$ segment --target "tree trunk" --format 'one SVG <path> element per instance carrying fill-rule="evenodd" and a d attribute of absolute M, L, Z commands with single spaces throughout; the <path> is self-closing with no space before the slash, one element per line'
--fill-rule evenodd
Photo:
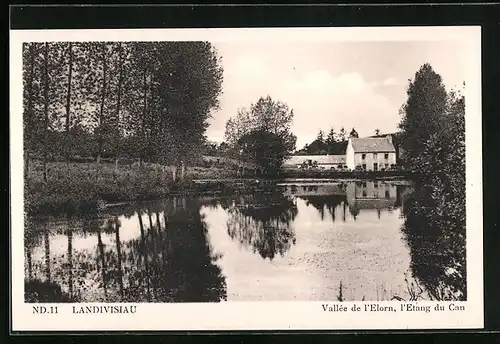
<path fill-rule="evenodd" d="M 117 100 L 116 109 L 116 117 L 117 123 L 116 121 L 117 128 L 118 130 L 120 123 L 120 110 L 121 96 L 123 79 L 123 74 L 122 47 L 121 43 L 118 43 L 119 55 L 119 67 L 118 88 Z M 118 163 L 116 163 L 115 168 L 115 170 L 118 170 Z M 118 155 L 117 158 L 116 162 L 118 162 Z"/>
<path fill-rule="evenodd" d="M 185 165 L 183 161 L 181 161 L 181 180 L 184 181 L 185 173 Z"/>
<path fill-rule="evenodd" d="M 73 234 L 71 229 L 69 229 L 67 233 L 68 241 L 68 261 L 69 271 L 68 275 L 69 293 L 70 299 L 74 298 L 73 297 L 73 262 L 72 255 L 73 251 L 72 246 Z"/>
<path fill-rule="evenodd" d="M 138 217 L 140 226 L 141 236 L 141 245 L 143 249 L 144 255 L 144 260 L 146 277 L 147 297 L 148 301 L 152 300 L 151 299 L 150 278 L 149 273 L 149 269 L 148 254 L 147 249 L 146 238 L 145 234 L 144 227 L 140 211 L 138 213 Z"/>
<path fill-rule="evenodd" d="M 160 213 L 156 212 L 156 216 L 157 226 L 158 233 L 160 237 L 162 236 L 161 227 L 160 219 L 159 214 Z"/>
<path fill-rule="evenodd" d="M 27 109 L 28 121 L 26 130 L 25 135 L 25 148 L 26 154 L 25 158 L 24 175 L 25 182 L 26 184 L 28 179 L 29 173 L 29 167 L 31 155 L 31 142 L 33 130 L 32 125 L 33 127 L 33 90 L 34 68 L 34 60 L 35 56 L 34 47 L 34 43 L 30 43 L 29 49 L 30 55 L 30 69 L 28 83 L 28 100 Z"/>
<path fill-rule="evenodd" d="M 154 227 L 153 225 L 151 212 L 148 209 L 148 215 L 150 227 L 150 231 L 153 236 L 154 231 Z"/>
<path fill-rule="evenodd" d="M 122 263 L 121 244 L 119 230 L 120 232 L 120 224 L 117 222 L 115 222 L 116 247 L 117 251 L 118 269 L 119 286 L 120 290 L 120 296 L 122 297 L 122 301 L 123 301 L 124 291 L 123 278 Z"/>
<path fill-rule="evenodd" d="M 68 172 L 68 176 L 70 172 L 70 115 L 71 93 L 72 72 L 73 66 L 73 59 L 72 42 L 69 42 L 69 52 L 68 75 L 68 82 L 66 102 L 66 124 L 65 122 L 66 130 L 66 161 Z"/>
<path fill-rule="evenodd" d="M 32 272 L 33 268 L 32 257 L 32 248 L 30 247 L 28 247 L 27 252 L 28 274 L 28 280 L 31 281 L 33 277 L 33 273 Z"/>
<path fill-rule="evenodd" d="M 138 218 L 140 227 L 141 237 L 144 237 L 145 235 L 144 231 L 144 227 L 142 219 L 142 215 L 140 211 L 138 211 Z"/>
<path fill-rule="evenodd" d="M 48 229 L 46 224 L 45 223 L 44 234 L 44 240 L 45 256 L 45 260 L 46 276 L 47 282 L 51 282 L 51 272 L 50 245 L 50 239 Z"/>
<path fill-rule="evenodd" d="M 45 42 L 44 49 L 44 92 L 43 90 L 44 98 L 44 142 L 43 165 L 43 179 L 46 184 L 47 180 L 47 171 L 48 149 L 48 135 L 49 117 L 48 113 L 49 109 L 48 88 L 49 88 L 48 71 L 48 44 L 49 43 Z"/>
<path fill-rule="evenodd" d="M 140 157 L 140 167 L 144 166 L 143 165 L 143 158 L 145 151 L 145 127 L 147 108 L 147 74 L 146 69 L 144 69 L 143 76 L 143 112 L 141 120 L 141 136 Z"/>
<path fill-rule="evenodd" d="M 103 120 L 104 122 L 104 109 L 106 94 L 106 81 L 107 83 L 106 74 L 107 68 L 106 47 L 106 43 L 103 43 L 103 53 L 102 57 L 103 63 L 103 68 L 101 100 L 99 119 L 99 126 L 98 149 L 98 155 L 97 160 L 98 164 L 101 164 L 101 161 L 104 136 L 103 138 L 104 125 Z"/>
<path fill-rule="evenodd" d="M 157 152 L 155 144 L 159 141 L 157 135 L 158 128 L 156 124 L 153 119 L 152 108 L 153 100 L 152 83 L 153 77 L 153 73 L 154 72 L 150 71 L 149 76 L 149 82 L 147 85 L 149 91 L 147 104 L 146 115 L 145 115 L 149 122 L 149 127 L 148 127 L 150 135 L 148 139 L 149 157 L 150 163 L 154 162 L 158 162 L 157 156 Z"/>
<path fill-rule="evenodd" d="M 97 234 L 98 240 L 98 248 L 100 253 L 102 281 L 103 283 L 104 294 L 106 299 L 107 299 L 107 288 L 106 273 L 105 254 L 104 245 L 102 241 L 101 232 L 101 230 L 98 230 Z"/>

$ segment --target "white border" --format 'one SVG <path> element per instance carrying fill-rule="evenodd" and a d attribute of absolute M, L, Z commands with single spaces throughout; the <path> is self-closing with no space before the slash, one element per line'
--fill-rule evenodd
<path fill-rule="evenodd" d="M 47 330 L 127 330 L 279 330 L 300 329 L 304 330 L 419 329 L 483 328 L 483 289 L 482 168 L 480 27 L 468 26 L 456 27 L 437 27 L 305 28 L 243 29 L 69 30 L 11 30 L 10 35 L 10 122 L 11 174 L 12 314 L 12 331 Z M 458 40 L 468 45 L 466 50 L 468 65 L 466 91 L 466 145 L 467 269 L 468 301 L 464 303 L 466 310 L 461 312 L 369 313 L 332 313 L 322 311 L 321 302 L 231 302 L 215 304 L 138 304 L 137 313 L 117 315 L 79 315 L 71 313 L 71 304 L 59 305 L 59 315 L 33 315 L 32 305 L 24 303 L 23 206 L 23 170 L 21 53 L 22 41 L 83 41 L 173 41 L 208 40 L 213 42 L 230 41 L 403 41 L 431 41 Z M 396 305 L 400 302 L 379 302 L 380 305 L 389 304 Z M 419 305 L 429 304 L 435 306 L 436 302 L 419 302 Z M 350 309 L 354 302 L 344 302 Z M 450 302 L 439 302 L 447 307 Z"/>

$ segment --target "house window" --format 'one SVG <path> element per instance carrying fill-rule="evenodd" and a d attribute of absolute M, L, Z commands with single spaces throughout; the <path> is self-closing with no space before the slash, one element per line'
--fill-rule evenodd
<path fill-rule="evenodd" d="M 364 189 L 362 193 L 363 197 L 366 197 L 367 195 L 367 193 Z"/>
<path fill-rule="evenodd" d="M 385 193 L 385 197 L 386 199 L 390 198 L 390 195 L 389 190 L 386 190 Z"/>
<path fill-rule="evenodd" d="M 362 164 L 362 169 L 365 170 L 366 170 L 366 164 Z"/>
<path fill-rule="evenodd" d="M 377 159 L 377 153 L 373 153 L 374 160 L 375 159 Z"/>
<path fill-rule="evenodd" d="M 362 155 L 362 159 L 365 159 L 366 158 L 366 154 L 363 153 Z"/>
<path fill-rule="evenodd" d="M 390 154 L 386 153 L 384 155 L 384 159 L 388 159 L 389 155 Z"/>
<path fill-rule="evenodd" d="M 374 188 L 378 188 L 378 181 L 375 181 L 374 184 Z"/>

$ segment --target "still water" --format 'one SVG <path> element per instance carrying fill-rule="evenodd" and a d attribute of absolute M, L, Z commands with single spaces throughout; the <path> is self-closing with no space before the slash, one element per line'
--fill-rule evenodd
<path fill-rule="evenodd" d="M 466 299 L 464 241 L 434 228 L 433 220 L 420 212 L 428 207 L 417 204 L 412 186 L 405 182 L 363 181 L 321 183 L 280 183 L 271 191 L 247 195 L 186 197 L 177 196 L 163 201 L 111 207 L 101 214 L 68 219 L 28 218 L 25 233 L 25 294 L 27 302 L 53 301 L 90 302 L 189 302 L 311 300 L 351 301 L 356 300 L 411 300 L 428 299 L 441 300 Z M 414 216 L 415 209 L 420 209 L 419 216 Z"/>

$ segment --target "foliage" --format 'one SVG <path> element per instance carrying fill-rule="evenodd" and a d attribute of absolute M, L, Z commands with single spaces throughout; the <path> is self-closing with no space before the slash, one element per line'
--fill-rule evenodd
<path fill-rule="evenodd" d="M 406 167 L 417 173 L 416 192 L 411 205 L 407 210 L 405 228 L 408 240 L 418 242 L 414 247 L 433 247 L 432 252 L 440 252 L 432 257 L 423 257 L 421 252 L 413 252 L 413 270 L 426 269 L 428 275 L 436 279 L 427 281 L 429 290 L 437 290 L 433 296 L 437 299 L 448 298 L 452 296 L 443 296 L 436 281 L 446 277 L 453 288 L 447 292 L 460 299 L 466 299 L 465 280 L 465 216 L 466 212 L 465 203 L 465 99 L 461 93 L 454 91 L 447 93 L 440 77 L 429 64 L 424 64 L 417 72 L 414 79 L 409 82 L 408 99 L 401 109 L 402 114 L 400 143 L 403 150 Z"/>
<path fill-rule="evenodd" d="M 293 110 L 289 109 L 287 105 L 280 101 L 275 101 L 269 96 L 265 97 L 261 97 L 255 104 L 251 104 L 250 109 L 240 109 L 235 117 L 228 120 L 226 124 L 225 140 L 229 146 L 232 153 L 238 157 L 255 163 L 265 170 L 274 170 L 280 167 L 285 156 L 292 154 L 295 149 L 296 138 L 291 132 L 291 126 L 293 119 Z M 264 152 L 266 147 L 278 150 L 275 153 L 271 152 Z"/>
<path fill-rule="evenodd" d="M 258 131 L 254 131 L 244 135 L 238 142 L 238 146 L 241 147 L 241 152 L 243 160 L 258 165 L 264 174 L 272 174 L 277 172 L 281 167 L 285 158 L 289 152 L 285 143 L 281 137 L 267 131 L 260 130 Z"/>
<path fill-rule="evenodd" d="M 51 43 L 24 43 L 23 50 L 24 147 L 26 156 L 51 160 L 66 156 L 66 160 L 76 155 L 84 157 L 128 156 L 166 164 L 180 164 L 181 157 L 186 157 L 188 162 L 201 153 L 207 121 L 212 110 L 218 108 L 218 97 L 222 89 L 222 69 L 219 56 L 209 42 L 55 42 Z M 27 170 L 30 159 L 25 159 Z"/>
<path fill-rule="evenodd" d="M 345 135 L 345 130 L 343 126 L 337 135 L 332 127 L 328 134 L 326 139 L 324 139 L 324 133 L 320 130 L 317 137 L 314 141 L 310 143 L 305 145 L 302 149 L 296 152 L 296 154 L 301 155 L 323 155 L 327 154 L 338 155 L 344 155 L 347 145 L 347 141 Z"/>
<path fill-rule="evenodd" d="M 426 148 L 435 143 L 431 143 L 431 141 L 437 139 L 437 135 L 441 135 L 447 129 L 442 126 L 447 108 L 447 94 L 441 78 L 432 68 L 429 64 L 424 64 L 417 72 L 413 80 L 411 80 L 407 92 L 408 98 L 405 104 L 401 107 L 402 120 L 399 125 L 402 132 L 402 148 L 404 148 L 407 167 L 412 170 L 421 170 L 426 163 L 421 159 L 425 159 L 422 153 Z M 439 146 L 434 148 L 438 150 Z"/>
<path fill-rule="evenodd" d="M 440 197 L 442 202 L 451 202 L 456 203 L 458 213 L 465 212 L 465 99 L 461 93 L 453 91 L 447 94 L 440 76 L 433 71 L 431 65 L 425 64 L 420 69 L 410 83 L 408 90 L 408 99 L 402 108 L 403 119 L 400 124 L 401 130 L 401 145 L 404 150 L 405 162 L 408 168 L 420 174 L 420 183 L 432 186 L 435 195 Z"/>

